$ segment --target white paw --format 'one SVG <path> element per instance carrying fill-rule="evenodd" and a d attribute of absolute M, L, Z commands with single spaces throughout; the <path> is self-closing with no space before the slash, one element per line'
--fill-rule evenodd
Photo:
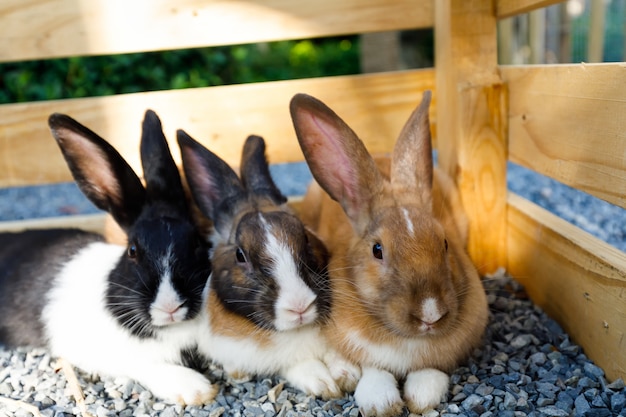
<path fill-rule="evenodd" d="M 306 361 L 300 362 L 286 370 L 284 376 L 292 385 L 308 394 L 310 394 L 324 398 L 336 398 L 341 397 L 342 393 L 337 384 L 331 375 L 329 370 L 323 362 L 315 359 L 311 359 Z"/>
<path fill-rule="evenodd" d="M 434 408 L 445 398 L 449 388 L 449 378 L 447 374 L 435 369 L 424 369 L 410 373 L 407 377 L 404 387 L 404 397 L 408 407 L 412 413 L 420 413 L 426 410 Z"/>
<path fill-rule="evenodd" d="M 373 416 L 384 417 L 396 416 L 402 413 L 404 404 L 397 386 L 396 378 L 390 373 L 386 371 L 373 368 L 364 368 L 362 370 L 362 375 L 355 392 L 354 397 L 361 413 L 365 417 Z"/>
<path fill-rule="evenodd" d="M 154 379 L 147 387 L 156 396 L 171 402 L 178 403 L 184 405 L 200 405 L 209 403 L 216 397 L 218 390 L 205 376 L 189 368 L 174 365 L 170 365 L 166 372 Z"/>
<path fill-rule="evenodd" d="M 348 392 L 352 392 L 354 391 L 361 376 L 361 370 L 359 366 L 349 361 L 334 351 L 326 354 L 324 360 L 329 370 L 332 377 L 343 391 Z"/>

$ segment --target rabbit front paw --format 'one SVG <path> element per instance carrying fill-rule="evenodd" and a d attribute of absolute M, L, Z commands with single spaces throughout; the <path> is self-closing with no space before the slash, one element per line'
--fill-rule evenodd
<path fill-rule="evenodd" d="M 287 369 L 284 376 L 294 386 L 308 394 L 310 394 L 327 399 L 341 397 L 342 393 L 326 365 L 318 360 L 313 359 L 301 362 Z"/>
<path fill-rule="evenodd" d="M 423 369 L 409 374 L 404 385 L 404 397 L 410 412 L 419 414 L 429 409 L 435 408 L 445 397 L 448 391 L 449 385 L 449 378 L 447 374 L 435 369 Z"/>
<path fill-rule="evenodd" d="M 157 376 L 149 388 L 156 396 L 172 402 L 184 405 L 202 405 L 211 402 L 217 394 L 218 390 L 205 376 L 189 368 L 178 366 L 171 366 L 166 373 Z"/>
<path fill-rule="evenodd" d="M 333 351 L 326 354 L 324 360 L 329 370 L 332 377 L 344 392 L 352 392 L 354 391 L 361 376 L 361 370 L 359 366 L 354 364 L 346 359 L 338 353 Z"/>
<path fill-rule="evenodd" d="M 373 416 L 384 417 L 388 417 L 400 415 L 403 410 L 404 404 L 397 386 L 396 378 L 390 373 L 386 371 L 373 368 L 363 368 L 361 378 L 358 383 L 354 396 L 356 402 L 362 415 L 365 417 Z"/>

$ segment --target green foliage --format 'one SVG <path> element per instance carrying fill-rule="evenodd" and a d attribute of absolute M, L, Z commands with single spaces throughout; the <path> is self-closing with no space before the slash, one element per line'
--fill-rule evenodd
<path fill-rule="evenodd" d="M 84 57 L 0 64 L 0 103 L 6 103 L 108 95 L 146 91 L 199 87 L 333 75 L 354 74 L 359 72 L 358 37 L 352 37 L 278 42 L 258 44 L 107 56 Z"/>

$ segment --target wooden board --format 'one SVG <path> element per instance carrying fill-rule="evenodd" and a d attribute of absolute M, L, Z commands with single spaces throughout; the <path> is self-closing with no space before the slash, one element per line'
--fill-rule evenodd
<path fill-rule="evenodd" d="M 325 102 L 350 124 L 366 143 L 372 152 L 389 152 L 404 123 L 419 101 L 423 90 L 434 89 L 434 70 L 412 70 L 391 73 L 309 79 L 133 94 L 104 97 L 31 103 L 0 106 L 0 187 L 32 185 L 68 181 L 72 179 L 60 152 L 47 127 L 47 117 L 53 112 L 67 113 L 112 143 L 137 171 L 141 173 L 138 154 L 141 121 L 146 108 L 154 109 L 160 116 L 175 159 L 180 160 L 175 137 L 175 130 L 181 128 L 234 166 L 239 164 L 241 148 L 246 137 L 251 133 L 264 136 L 268 144 L 268 155 L 271 163 L 302 161 L 303 157 L 296 139 L 288 109 L 289 102 L 294 93 L 303 92 L 316 96 Z"/>
<path fill-rule="evenodd" d="M 594 64 L 514 67 L 501 67 L 501 74 L 509 89 L 509 156 L 510 160 L 612 203 L 626 208 L 626 117 L 626 63 L 612 63 L 608 64 Z"/>
<path fill-rule="evenodd" d="M 234 1 L 228 0 L 189 0 L 184 2 L 173 0 L 108 0 L 104 1 L 86 0 L 3 0 L 0 5 L 0 62 L 84 55 L 98 55 L 272 41 L 288 39 L 308 38 L 433 26 L 432 0 L 327 0 L 305 1 L 281 0 Z"/>
<path fill-rule="evenodd" d="M 560 323 L 573 340 L 584 348 L 585 353 L 597 364 L 604 369 L 609 381 L 619 377 L 626 378 L 626 291 L 626 254 L 599 240 L 578 228 L 512 193 L 509 197 L 508 222 L 508 271 L 524 285 L 532 300 L 549 315 Z"/>
<path fill-rule="evenodd" d="M 436 72 L 436 82 L 438 97 L 438 135 L 439 163 L 455 180 L 460 189 L 462 201 L 470 220 L 468 251 L 481 273 L 493 272 L 506 263 L 506 89 L 499 79 L 497 68 L 496 21 L 491 1 L 440 0 L 435 3 Z"/>

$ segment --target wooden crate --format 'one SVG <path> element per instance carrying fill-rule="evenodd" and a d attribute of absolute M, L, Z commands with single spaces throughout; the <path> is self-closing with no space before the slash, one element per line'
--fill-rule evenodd
<path fill-rule="evenodd" d="M 469 251 L 483 274 L 504 267 L 523 284 L 534 301 L 556 319 L 596 363 L 603 367 L 609 379 L 626 376 L 626 255 L 518 196 L 506 191 L 506 164 L 508 159 L 624 208 L 626 191 L 626 63 L 504 67 L 497 65 L 497 20 L 552 4 L 554 0 L 327 0 L 305 1 L 279 0 L 236 1 L 110 0 L 5 0 L 0 7 L 0 62 L 73 56 L 123 53 L 434 27 L 436 44 L 436 69 L 418 70 L 123 95 L 109 97 L 0 105 L 0 188 L 71 181 L 70 174 L 48 130 L 46 120 L 51 112 L 67 113 L 109 139 L 138 170 L 137 145 L 143 113 L 149 107 L 161 115 L 167 136 L 173 139 L 175 129 L 182 127 L 232 164 L 236 164 L 244 137 L 253 132 L 266 137 L 272 163 L 303 160 L 288 113 L 288 101 L 296 92 L 306 92 L 322 99 L 341 115 L 362 137 L 371 151 L 389 151 L 401 127 L 425 89 L 434 89 L 436 101 L 430 110 L 437 134 L 439 162 L 456 179 L 471 220 Z M 76 225 L 97 230 L 102 227 L 102 215 L 0 223 L 0 230 L 57 225 Z"/>

